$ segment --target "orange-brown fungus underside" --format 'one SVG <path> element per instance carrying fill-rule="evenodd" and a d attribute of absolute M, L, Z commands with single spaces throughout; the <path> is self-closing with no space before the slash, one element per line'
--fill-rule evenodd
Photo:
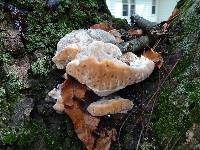
<path fill-rule="evenodd" d="M 74 128 L 76 133 L 79 138 L 85 145 L 88 150 L 92 150 L 93 149 L 96 138 L 93 134 L 93 132 L 96 128 L 97 130 L 98 123 L 99 125 L 100 118 L 91 116 L 87 111 L 82 109 L 82 105 L 81 104 L 85 95 L 86 91 L 86 86 L 83 85 L 73 80 L 68 79 L 62 84 L 61 93 L 64 102 L 65 108 L 65 112 L 71 119 L 74 125 Z"/>

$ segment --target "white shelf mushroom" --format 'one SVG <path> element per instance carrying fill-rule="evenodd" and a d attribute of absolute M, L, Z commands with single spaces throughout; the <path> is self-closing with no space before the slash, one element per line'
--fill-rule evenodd
<path fill-rule="evenodd" d="M 67 34 L 62 38 L 60 40 L 57 45 L 57 50 L 55 55 L 52 59 L 53 61 L 56 65 L 58 69 L 64 69 L 64 68 L 69 61 L 73 60 L 78 53 L 83 49 L 87 47 L 88 45 L 94 41 L 101 41 L 111 43 L 116 43 L 116 41 L 115 37 L 111 34 L 105 31 L 98 29 L 87 29 L 89 30 L 79 29 L 81 30 L 76 30 L 68 34 Z"/>
<path fill-rule="evenodd" d="M 87 110 L 92 116 L 102 116 L 112 114 L 122 113 L 126 113 L 127 111 L 131 110 L 133 106 L 133 102 L 128 99 L 124 99 L 119 97 L 118 98 L 108 99 L 102 99 L 96 102 L 91 103 L 88 107 Z"/>
<path fill-rule="evenodd" d="M 76 57 L 73 61 L 69 62 L 66 67 L 66 73 L 72 76 L 77 79 L 80 83 L 85 84 L 99 96 L 106 96 L 119 90 L 124 88 L 129 85 L 139 82 L 146 79 L 153 71 L 155 66 L 154 62 L 143 56 L 138 57 L 132 53 L 129 53 L 123 56 L 121 52 L 118 47 L 110 43 L 106 43 L 98 41 L 92 43 L 86 48 L 81 51 Z"/>

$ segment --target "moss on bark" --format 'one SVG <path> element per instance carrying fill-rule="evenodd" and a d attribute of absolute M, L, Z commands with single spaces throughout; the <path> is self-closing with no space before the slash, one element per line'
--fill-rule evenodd
<path fill-rule="evenodd" d="M 170 45 L 166 46 L 166 50 L 172 54 L 177 53 L 181 54 L 180 60 L 177 65 L 171 76 L 170 83 L 166 84 L 160 95 L 157 111 L 156 109 L 156 119 L 153 124 L 153 128 L 156 135 L 157 142 L 159 146 L 158 148 L 164 148 L 169 149 L 174 148 L 181 143 L 185 143 L 185 136 L 186 132 L 192 125 L 192 123 L 200 121 L 200 98 L 200 68 L 199 70 L 200 62 L 200 50 L 199 35 L 200 23 L 199 25 L 200 16 L 199 11 L 200 1 L 185 0 L 184 5 L 180 9 L 180 15 L 174 22 L 172 27 L 170 31 L 171 36 L 169 38 Z"/>

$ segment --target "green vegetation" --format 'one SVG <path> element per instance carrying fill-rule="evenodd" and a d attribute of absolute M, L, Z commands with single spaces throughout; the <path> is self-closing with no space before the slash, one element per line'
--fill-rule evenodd
<path fill-rule="evenodd" d="M 31 94 L 32 98 L 40 104 L 44 105 L 44 100 L 50 87 L 47 89 L 48 86 L 52 86 L 51 72 L 53 63 L 52 63 L 51 59 L 56 49 L 57 42 L 66 34 L 74 30 L 82 28 L 88 28 L 93 24 L 106 21 L 102 18 L 112 18 L 107 14 L 99 15 L 98 10 L 98 0 L 78 0 L 75 2 L 72 0 L 60 0 L 59 4 L 52 7 L 51 6 L 47 6 L 46 1 L 40 0 L 36 0 L 32 1 L 28 0 L 12 0 L 9 2 L 18 8 L 26 11 L 24 18 L 27 23 L 25 31 L 28 40 L 25 43 L 25 53 L 19 57 L 27 56 L 30 61 L 31 67 L 28 71 L 28 79 L 31 85 L 27 89 L 23 88 L 23 82 L 18 79 L 15 72 L 11 68 L 15 61 L 13 56 L 6 49 L 3 44 L 3 39 L 1 39 L 0 48 L 0 67 L 1 71 L 0 75 L 1 79 L 0 84 L 0 142 L 4 145 L 21 149 L 22 148 L 26 148 L 33 144 L 37 146 L 37 142 L 49 149 L 58 150 L 66 149 L 73 150 L 83 149 L 83 146 L 74 133 L 73 126 L 66 116 L 61 117 L 61 124 L 56 126 L 56 130 L 52 131 L 52 127 L 48 124 L 48 120 L 50 117 L 47 110 L 48 108 L 42 107 L 43 109 L 39 115 L 37 108 L 34 108 L 38 114 L 29 120 L 22 123 L 22 125 L 14 126 L 10 120 L 14 109 L 16 105 L 21 99 L 21 95 L 25 96 Z M 10 17 L 8 11 L 4 11 L 0 16 L 1 21 L 9 24 Z M 3 10 L 3 3 L 0 1 L 0 10 Z M 37 148 L 40 149 L 44 148 Z"/>
<path fill-rule="evenodd" d="M 173 145 L 175 141 L 179 140 L 179 138 L 183 138 L 186 132 L 192 124 L 194 122 L 195 122 L 199 121 L 200 111 L 200 99 L 199 101 L 200 93 L 200 78 L 198 77 L 192 76 L 192 74 L 199 74 L 200 70 L 198 70 L 196 65 L 192 64 L 191 66 L 187 68 L 185 72 L 179 76 L 174 77 L 174 80 L 170 81 L 177 84 L 177 86 L 175 87 L 170 86 L 163 91 L 160 96 L 160 100 L 159 105 L 157 112 L 157 117 L 159 118 L 154 125 L 155 131 L 158 136 L 158 139 L 160 139 L 160 144 L 165 146 L 169 145 L 169 148 Z M 200 55 L 197 56 L 200 57 Z"/>
<path fill-rule="evenodd" d="M 34 75 L 44 76 L 47 77 L 49 72 L 50 72 L 50 68 L 51 64 L 50 66 L 51 62 L 51 58 L 49 56 L 49 58 L 45 56 L 46 57 L 40 58 L 38 58 L 37 61 L 32 64 L 31 67 L 33 74 Z"/>
<path fill-rule="evenodd" d="M 76 2 L 69 0 L 61 0 L 58 6 L 52 10 L 51 8 L 47 8 L 47 4 L 43 0 L 29 1 L 25 1 L 15 0 L 14 2 L 20 7 L 29 10 L 27 20 L 28 24 L 27 33 L 28 38 L 27 49 L 28 52 L 32 52 L 38 49 L 42 49 L 46 53 L 50 53 L 50 54 L 54 53 L 56 49 L 56 45 L 60 38 L 73 30 L 83 28 L 87 28 L 91 25 L 103 21 L 97 13 L 98 7 L 98 1 L 88 0 L 84 1 L 84 2 L 80 0 Z"/>
<path fill-rule="evenodd" d="M 57 129 L 56 133 L 54 133 L 45 127 L 43 122 L 34 119 L 28 124 L 24 126 L 21 126 L 17 128 L 9 128 L 0 129 L 0 140 L 6 145 L 15 145 L 15 148 L 25 148 L 33 144 L 35 144 L 40 141 L 43 141 L 46 145 L 48 149 L 57 150 L 63 150 L 67 148 L 67 149 L 71 150 L 80 149 L 82 146 L 81 142 L 79 141 L 74 132 L 72 126 L 69 126 L 69 121 L 68 123 L 67 118 L 66 117 L 64 121 L 63 119 L 63 123 L 61 128 Z M 59 136 L 62 136 L 59 134 L 63 134 L 61 139 Z M 67 143 L 63 145 L 64 140 Z M 62 133 L 64 132 L 65 134 Z"/>
<path fill-rule="evenodd" d="M 1 79 L 0 84 L 0 125 L 5 126 L 3 125 L 7 125 L 9 119 L 8 114 L 9 116 L 9 111 L 11 110 L 20 94 L 20 91 L 22 87 L 22 82 L 16 78 L 16 75 L 14 71 L 8 69 L 9 65 L 10 65 L 13 63 L 12 58 L 9 54 L 5 52 L 4 47 L 2 42 L 1 40 L 0 47 L 0 66 L 1 70 L 0 75 Z"/>
<path fill-rule="evenodd" d="M 126 19 L 116 18 L 113 17 L 112 19 L 113 25 L 116 29 L 121 29 L 125 27 L 125 25 L 126 27 L 128 23 Z"/>

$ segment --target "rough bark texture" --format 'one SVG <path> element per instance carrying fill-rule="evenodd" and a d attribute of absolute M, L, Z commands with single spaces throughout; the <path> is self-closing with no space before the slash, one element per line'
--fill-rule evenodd
<path fill-rule="evenodd" d="M 0 61 L 0 149 L 5 150 L 11 149 L 15 150 L 19 149 L 42 150 L 56 149 L 81 150 L 85 148 L 75 134 L 71 121 L 64 115 L 57 114 L 52 107 L 56 102 L 47 96 L 48 92 L 59 83 L 62 83 L 62 79 L 63 71 L 55 69 L 51 60 L 52 56 L 56 49 L 56 42 L 67 33 L 73 30 L 81 28 L 86 28 L 93 24 L 104 21 L 109 20 L 119 23 L 119 28 L 124 26 L 124 22 L 119 19 L 112 19 L 105 3 L 105 0 L 87 0 L 85 1 L 77 0 L 75 4 L 74 1 L 55 0 L 47 3 L 41 0 L 31 1 L 12 0 L 7 3 L 0 2 Z M 161 42 L 157 48 L 165 54 L 165 67 L 170 70 L 179 59 L 179 61 L 169 80 L 162 87 L 156 109 L 151 124 L 149 137 L 145 134 L 143 139 L 140 144 L 141 148 L 158 149 L 182 149 L 197 148 L 199 143 L 198 125 L 200 116 L 200 104 L 199 100 L 200 94 L 200 68 L 200 49 L 199 44 L 200 26 L 199 22 L 200 18 L 200 0 L 182 0 L 183 3 L 179 6 L 181 14 L 173 22 L 169 30 L 168 36 Z M 134 134 L 135 129 L 133 123 L 136 122 L 135 117 L 132 112 L 123 127 L 120 139 L 121 149 L 131 149 L 137 146 L 140 131 Z M 138 85 L 127 87 L 128 90 L 122 90 L 121 92 L 128 100 L 130 95 L 136 104 L 140 102 L 133 94 L 139 90 Z M 143 93 L 151 93 L 157 85 L 151 76 L 147 81 L 143 82 L 144 88 Z M 124 121 L 115 122 L 110 118 L 106 118 L 107 120 L 106 124 L 120 128 Z M 193 143 L 190 137 L 184 135 L 189 130 L 198 136 L 192 137 Z M 118 141 L 111 146 L 111 149 L 119 149 Z M 158 73 L 154 72 L 154 76 L 158 80 Z M 141 122 L 141 117 L 138 122 Z M 15 7 L 21 9 L 14 9 Z"/>
<path fill-rule="evenodd" d="M 118 45 L 120 49 L 122 52 L 123 53 L 130 52 L 137 53 L 140 49 L 140 51 L 147 47 L 148 44 L 149 46 L 150 42 L 149 37 L 147 36 L 141 36 L 141 37 L 131 40 L 127 42 L 125 42 L 121 44 Z"/>
<path fill-rule="evenodd" d="M 152 30 L 152 28 L 156 25 L 158 24 L 156 22 L 152 22 L 143 18 L 143 17 L 138 16 L 140 15 L 134 15 L 136 16 L 131 16 L 131 23 L 133 24 L 137 24 L 135 25 L 142 29 L 146 31 L 148 31 Z"/>
<path fill-rule="evenodd" d="M 196 123 L 200 123 L 200 107 L 199 103 L 200 101 L 199 97 L 200 85 L 200 41 L 199 37 L 200 29 L 200 0 L 182 0 L 178 3 L 178 7 L 180 10 L 180 15 L 173 21 L 169 30 L 168 36 L 160 43 L 158 48 L 162 49 L 166 53 L 165 60 L 165 64 L 170 71 L 174 67 L 175 67 L 170 76 L 168 83 L 164 84 L 160 93 L 154 120 L 152 124 L 153 131 L 155 135 L 157 147 L 160 149 L 199 149 L 198 145 L 200 142 L 198 134 L 198 130 L 192 130 L 192 126 L 199 127 Z M 193 136 L 188 136 L 188 132 L 189 128 L 193 131 Z M 174 65 L 177 63 L 176 67 Z M 194 139 L 196 140 L 194 143 Z"/>
<path fill-rule="evenodd" d="M 60 115 L 55 112 L 52 107 L 55 103 L 55 101 L 47 96 L 48 92 L 59 83 L 62 83 L 64 72 L 56 69 L 51 60 L 56 49 L 57 42 L 66 34 L 76 29 L 87 28 L 94 24 L 113 19 L 105 3 L 105 0 L 88 0 L 84 1 L 80 0 L 75 1 L 69 0 L 49 0 L 45 1 L 41 0 L 32 1 L 26 0 L 14 0 L 8 1 L 0 1 L 0 70 L 1 68 L 0 77 L 0 149 L 29 149 L 33 150 L 58 149 L 84 149 L 84 147 L 77 137 L 74 131 L 73 126 L 69 118 L 64 115 Z"/>

